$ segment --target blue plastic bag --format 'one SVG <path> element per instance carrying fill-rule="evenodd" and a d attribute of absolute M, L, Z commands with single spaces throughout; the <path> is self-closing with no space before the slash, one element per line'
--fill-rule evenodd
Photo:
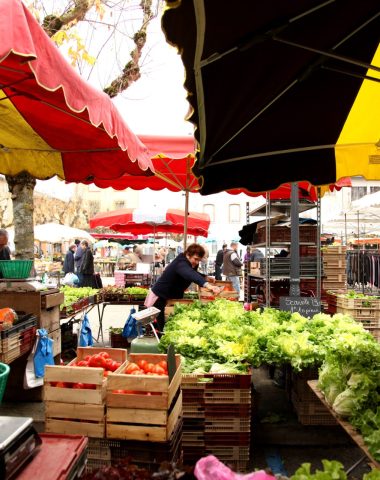
<path fill-rule="evenodd" d="M 128 319 L 127 319 L 123 329 L 122 336 L 126 338 L 134 338 L 138 336 L 137 323 L 136 319 L 132 316 L 136 312 L 135 308 L 131 308 L 129 316 Z"/>
<path fill-rule="evenodd" d="M 89 321 L 87 314 L 85 314 L 82 323 L 79 341 L 79 346 L 82 347 L 89 347 L 93 345 L 93 340 L 92 333 Z"/>
<path fill-rule="evenodd" d="M 48 337 L 48 332 L 44 329 L 37 330 L 38 340 L 36 349 L 33 360 L 35 376 L 38 378 L 44 377 L 45 369 L 45 365 L 54 365 L 53 348 L 53 340 Z"/>

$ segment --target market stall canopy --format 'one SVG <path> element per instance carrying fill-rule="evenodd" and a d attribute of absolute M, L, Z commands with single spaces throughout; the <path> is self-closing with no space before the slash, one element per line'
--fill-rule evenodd
<path fill-rule="evenodd" d="M 380 107 L 380 4 L 378 0 L 337 0 L 333 1 L 317 0 L 250 2 L 241 1 L 233 5 L 215 0 L 168 0 L 162 23 L 168 42 L 179 48 L 186 72 L 185 85 L 192 110 L 189 120 L 194 123 L 199 150 L 193 171 L 200 180 L 202 195 L 237 188 L 258 191 L 272 190 L 284 183 L 306 180 L 315 185 L 333 184 L 343 176 L 363 175 L 368 179 L 380 179 L 379 143 L 380 125 L 378 114 Z"/>
<path fill-rule="evenodd" d="M 186 216 L 184 210 L 172 209 L 161 209 L 152 207 L 151 209 L 122 209 L 101 213 L 90 219 L 89 223 L 91 228 L 102 227 L 109 228 L 118 232 L 127 232 L 137 234 L 143 234 L 159 232 L 164 232 L 182 234 L 184 233 L 185 218 Z M 187 234 L 190 235 L 207 237 L 210 223 L 209 215 L 204 213 L 189 212 L 187 216 Z"/>
<path fill-rule="evenodd" d="M 198 192 L 201 187 L 199 180 L 192 171 L 195 160 L 195 139 L 191 136 L 163 136 L 139 135 L 140 139 L 153 155 L 152 160 L 155 172 L 154 176 L 146 177 L 134 176 L 126 174 L 118 178 L 109 180 L 99 179 L 93 181 L 100 188 L 112 187 L 117 190 L 122 190 L 129 188 L 136 190 L 147 188 L 158 191 L 166 188 L 172 191 Z M 308 198 L 314 202 L 317 198 L 317 188 L 306 181 L 301 181 L 298 186 L 300 198 Z M 289 198 L 290 194 L 290 184 L 285 184 L 270 192 L 270 199 Z M 336 184 L 322 187 L 322 194 L 334 189 L 339 189 L 345 186 L 351 186 L 351 180 L 348 176 L 336 182 Z M 252 192 L 245 189 L 229 189 L 227 193 L 237 195 L 242 193 L 250 196 L 266 196 L 266 191 Z"/>
<path fill-rule="evenodd" d="M 0 173 L 13 176 L 25 170 L 37 179 L 47 179 L 56 175 L 70 182 L 82 182 L 86 180 L 117 178 L 124 174 L 152 175 L 154 170 L 147 147 L 132 133 L 107 95 L 91 86 L 80 77 L 60 53 L 21 0 L 0 1 L 0 29 L 1 33 L 0 56 Z"/>

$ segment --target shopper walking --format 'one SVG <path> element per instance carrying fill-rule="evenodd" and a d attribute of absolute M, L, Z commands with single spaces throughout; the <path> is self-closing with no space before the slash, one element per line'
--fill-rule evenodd
<path fill-rule="evenodd" d="M 238 255 L 237 250 L 238 246 L 237 242 L 231 242 L 230 248 L 225 251 L 223 258 L 223 273 L 232 284 L 233 288 L 240 294 L 240 284 L 241 268 L 243 264 L 241 260 Z"/>
<path fill-rule="evenodd" d="M 75 244 L 71 244 L 65 256 L 63 267 L 63 268 L 65 275 L 69 273 L 74 273 L 74 259 L 76 248 L 77 248 Z"/>
<path fill-rule="evenodd" d="M 87 287 L 98 288 L 95 281 L 94 258 L 92 252 L 87 241 L 83 239 L 80 245 L 83 250 L 83 256 L 79 271 L 80 275 L 81 275 L 80 280 L 80 287 Z"/>
<path fill-rule="evenodd" d="M 222 272 L 223 260 L 224 254 L 227 249 L 227 244 L 223 244 L 222 249 L 220 249 L 217 253 L 215 263 L 215 279 L 218 280 L 222 280 Z"/>

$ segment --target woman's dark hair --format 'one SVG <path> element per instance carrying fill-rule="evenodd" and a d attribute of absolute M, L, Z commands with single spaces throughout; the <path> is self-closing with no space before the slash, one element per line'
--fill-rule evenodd
<path fill-rule="evenodd" d="M 202 245 L 194 243 L 189 245 L 184 253 L 185 253 L 185 255 L 193 256 L 196 255 L 202 258 L 204 257 L 206 252 Z"/>

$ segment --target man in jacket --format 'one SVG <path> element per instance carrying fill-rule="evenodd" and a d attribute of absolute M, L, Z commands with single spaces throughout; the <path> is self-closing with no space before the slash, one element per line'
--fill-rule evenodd
<path fill-rule="evenodd" d="M 222 280 L 222 272 L 223 258 L 224 254 L 227 249 L 227 244 L 223 244 L 222 249 L 220 249 L 217 253 L 215 263 L 215 279 L 218 280 Z"/>
<path fill-rule="evenodd" d="M 237 242 L 231 242 L 230 248 L 225 251 L 223 258 L 223 273 L 232 284 L 233 288 L 240 294 L 240 284 L 241 268 L 243 264 L 241 260 L 238 255 L 237 250 L 238 246 Z"/>

